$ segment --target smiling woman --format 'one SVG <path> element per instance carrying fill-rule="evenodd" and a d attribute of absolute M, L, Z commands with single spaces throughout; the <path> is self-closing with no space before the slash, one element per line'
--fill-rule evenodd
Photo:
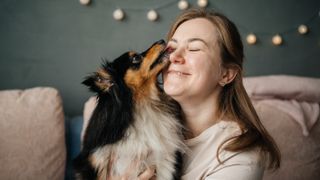
<path fill-rule="evenodd" d="M 171 63 L 163 73 L 164 87 L 165 92 L 179 103 L 183 112 L 183 120 L 186 130 L 184 134 L 185 142 L 190 149 L 184 156 L 183 179 L 189 180 L 202 179 L 219 179 L 230 180 L 241 179 L 252 180 L 261 179 L 266 166 L 272 169 L 280 167 L 280 156 L 279 151 L 274 141 L 262 125 L 243 86 L 242 79 L 243 55 L 243 47 L 240 36 L 236 27 L 228 18 L 221 14 L 203 9 L 192 9 L 180 14 L 168 33 L 168 47 L 171 52 L 169 59 Z"/>

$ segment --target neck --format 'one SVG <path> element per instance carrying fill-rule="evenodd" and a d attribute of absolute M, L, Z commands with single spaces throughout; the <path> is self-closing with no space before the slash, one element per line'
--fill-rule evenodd
<path fill-rule="evenodd" d="M 205 130 L 213 125 L 219 121 L 218 112 L 218 97 L 215 93 L 209 97 L 200 101 L 191 101 L 179 102 L 184 113 L 185 119 L 185 124 L 188 130 L 188 133 L 186 134 L 186 138 L 192 138 L 197 136 L 203 132 Z"/>

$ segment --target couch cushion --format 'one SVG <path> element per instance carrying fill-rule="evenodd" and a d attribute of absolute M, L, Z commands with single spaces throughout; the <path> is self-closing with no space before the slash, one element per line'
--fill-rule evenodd
<path fill-rule="evenodd" d="M 89 121 L 94 110 L 96 106 L 97 102 L 97 98 L 94 96 L 92 97 L 91 97 L 85 102 L 83 114 L 83 125 L 81 135 L 81 140 L 82 142 L 85 132 L 85 131 L 89 123 Z"/>
<path fill-rule="evenodd" d="M 65 142 L 64 117 L 61 97 L 56 89 L 44 87 L 38 87 L 25 90 L 8 90 L 0 91 L 0 175 L 0 179 L 12 180 L 41 179 L 60 180 L 64 179 L 66 153 Z"/>
<path fill-rule="evenodd" d="M 274 172 L 266 171 L 265 173 L 264 180 L 311 180 L 318 179 L 320 176 L 320 129 L 320 121 L 318 120 L 311 130 L 309 136 L 305 136 L 301 133 L 301 129 L 297 123 L 289 115 L 274 107 L 267 104 L 262 101 L 256 101 L 254 105 L 261 120 L 264 125 L 271 135 L 275 140 L 281 152 L 282 157 L 281 166 L 279 170 Z"/>

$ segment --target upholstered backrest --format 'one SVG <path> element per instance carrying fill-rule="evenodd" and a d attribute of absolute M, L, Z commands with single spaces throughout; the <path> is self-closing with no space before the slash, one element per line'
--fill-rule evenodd
<path fill-rule="evenodd" d="M 278 145 L 281 152 L 282 157 L 281 168 L 277 171 L 273 172 L 267 171 L 265 173 L 264 180 L 312 180 L 319 179 L 320 175 L 320 120 L 318 120 L 311 130 L 309 136 L 304 136 L 302 132 L 301 128 L 297 122 L 289 115 L 283 112 L 275 107 L 261 101 L 256 101 L 254 105 L 261 120 L 264 125 L 271 135 L 275 140 Z"/>
<path fill-rule="evenodd" d="M 65 141 L 64 116 L 61 97 L 56 89 L 45 87 L 39 87 L 25 90 L 8 90 L 0 91 L 0 179 L 7 180 L 24 180 L 28 179 L 32 180 L 37 179 L 64 180 L 66 152 Z"/>

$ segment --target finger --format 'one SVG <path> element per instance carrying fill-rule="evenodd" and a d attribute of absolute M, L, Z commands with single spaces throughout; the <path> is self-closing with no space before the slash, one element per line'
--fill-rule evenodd
<path fill-rule="evenodd" d="M 155 168 L 151 167 L 153 168 L 147 168 L 144 172 L 139 175 L 139 180 L 148 180 L 154 176 L 155 174 Z"/>
<path fill-rule="evenodd" d="M 107 179 L 113 180 L 113 179 L 117 180 L 117 178 L 113 177 L 114 178 L 110 178 L 114 175 L 112 175 L 112 169 L 114 168 L 112 168 L 115 161 L 115 157 L 114 153 L 111 153 L 110 158 L 109 156 L 109 160 L 107 166 L 107 177 L 108 177 Z M 118 179 L 120 179 L 119 177 Z"/>

